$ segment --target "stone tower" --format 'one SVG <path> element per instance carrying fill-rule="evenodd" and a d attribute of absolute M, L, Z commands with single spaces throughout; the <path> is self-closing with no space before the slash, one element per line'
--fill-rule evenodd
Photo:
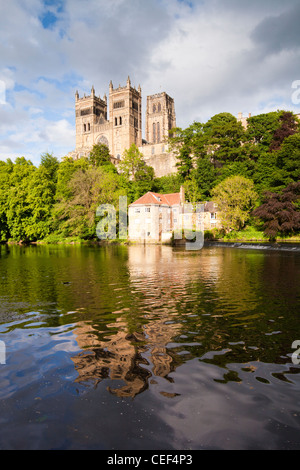
<path fill-rule="evenodd" d="M 112 128 L 112 146 L 111 151 L 115 158 L 121 159 L 125 149 L 129 149 L 134 142 L 139 148 L 142 144 L 142 104 L 141 87 L 139 86 L 137 90 L 131 86 L 130 78 L 128 77 L 126 86 L 114 89 L 112 82 L 110 82 L 109 89 L 109 118 Z"/>
<path fill-rule="evenodd" d="M 147 97 L 146 124 L 146 140 L 148 143 L 157 144 L 163 142 L 166 136 L 168 138 L 169 131 L 176 126 L 176 120 L 174 100 L 164 92 Z"/>
<path fill-rule="evenodd" d="M 103 99 L 99 97 L 95 96 L 95 91 L 92 86 L 91 95 L 80 98 L 77 90 L 75 97 L 76 130 L 76 148 L 92 147 L 94 144 L 94 135 L 96 127 L 103 123 L 107 122 L 107 99 L 105 95 Z"/>

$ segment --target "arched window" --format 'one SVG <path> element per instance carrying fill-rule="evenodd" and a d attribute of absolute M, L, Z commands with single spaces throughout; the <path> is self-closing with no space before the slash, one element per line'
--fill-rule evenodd
<path fill-rule="evenodd" d="M 158 112 L 161 112 L 161 105 L 159 102 L 158 107 Z"/>
<path fill-rule="evenodd" d="M 153 108 L 153 113 L 156 113 L 156 106 L 154 103 Z"/>
<path fill-rule="evenodd" d="M 157 138 L 157 143 L 161 142 L 160 141 L 160 123 L 157 123 L 157 132 L 156 130 L 157 136 L 156 136 Z"/>
<path fill-rule="evenodd" d="M 153 123 L 153 139 L 152 139 L 155 144 L 156 141 L 156 125 L 157 124 Z"/>

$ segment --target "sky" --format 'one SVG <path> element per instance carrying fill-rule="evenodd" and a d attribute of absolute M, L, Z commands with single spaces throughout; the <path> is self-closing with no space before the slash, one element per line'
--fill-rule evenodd
<path fill-rule="evenodd" d="M 143 100 L 142 117 L 145 121 L 146 96 L 164 91 L 174 99 L 178 127 L 185 128 L 195 121 L 204 122 L 217 113 L 228 112 L 237 117 L 239 112 L 255 115 L 280 109 L 288 110 L 300 113 L 300 100 L 295 99 L 296 86 L 300 88 L 300 0 L 58 0 L 0 0 L 0 160 L 24 156 L 38 166 L 42 154 L 49 152 L 60 159 L 75 148 L 75 92 L 90 94 L 92 84 L 98 96 L 108 95 L 109 82 L 124 86 L 129 75 L 133 86 L 141 85 Z"/>

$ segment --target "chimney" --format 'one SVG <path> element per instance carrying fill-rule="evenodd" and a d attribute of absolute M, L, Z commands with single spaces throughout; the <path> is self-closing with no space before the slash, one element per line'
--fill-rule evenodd
<path fill-rule="evenodd" d="M 183 204 L 185 203 L 185 191 L 183 186 L 181 186 L 180 189 L 180 203 Z"/>

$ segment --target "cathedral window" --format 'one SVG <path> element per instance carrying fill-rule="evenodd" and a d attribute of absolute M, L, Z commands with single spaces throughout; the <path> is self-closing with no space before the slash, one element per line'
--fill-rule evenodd
<path fill-rule="evenodd" d="M 157 137 L 156 135 L 157 139 L 157 143 L 161 142 L 160 141 L 160 123 L 157 123 Z"/>
<path fill-rule="evenodd" d="M 157 124 L 153 123 L 153 139 L 152 139 L 155 144 L 156 141 L 156 125 Z"/>
<path fill-rule="evenodd" d="M 158 112 L 161 112 L 161 105 L 159 102 L 158 107 Z"/>
<path fill-rule="evenodd" d="M 156 106 L 154 103 L 153 108 L 153 113 L 156 113 Z"/>

